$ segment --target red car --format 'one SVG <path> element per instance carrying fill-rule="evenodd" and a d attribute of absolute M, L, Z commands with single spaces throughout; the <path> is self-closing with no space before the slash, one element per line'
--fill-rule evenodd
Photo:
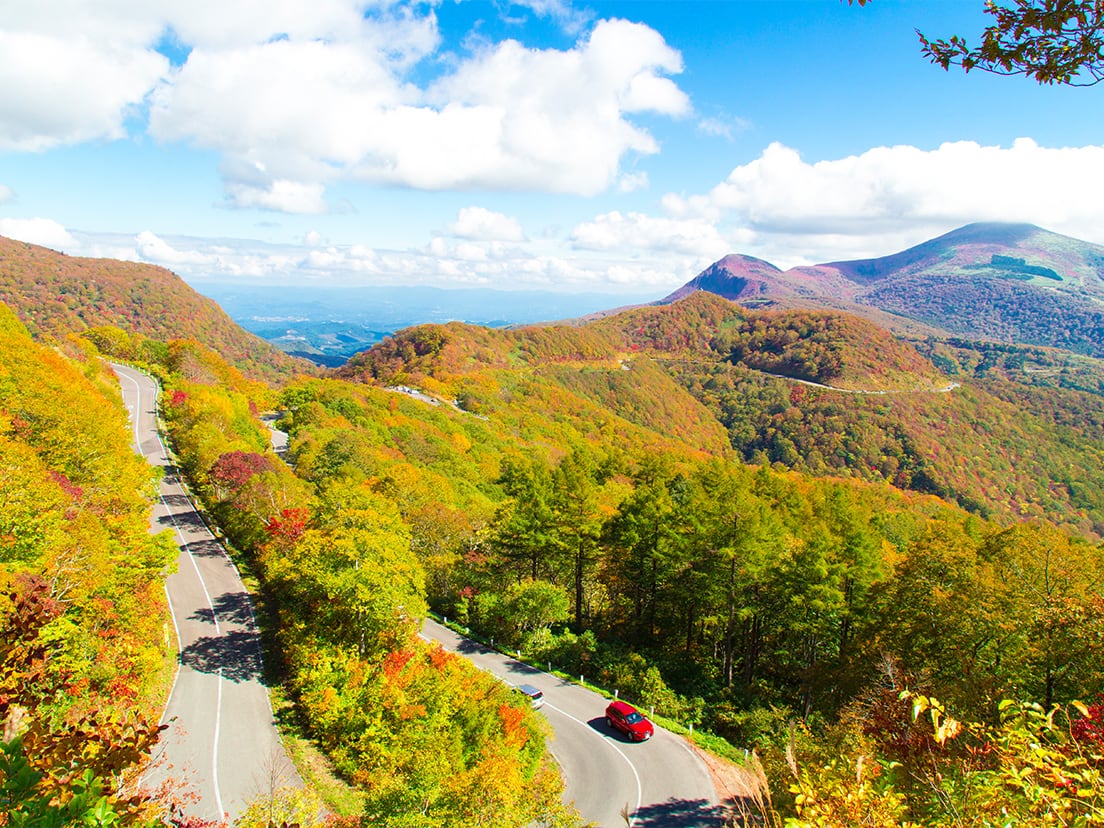
<path fill-rule="evenodd" d="M 620 731 L 631 741 L 644 741 L 652 737 L 654 731 L 652 723 L 632 705 L 621 701 L 613 701 L 607 707 L 605 712 L 606 722 L 610 727 Z"/>

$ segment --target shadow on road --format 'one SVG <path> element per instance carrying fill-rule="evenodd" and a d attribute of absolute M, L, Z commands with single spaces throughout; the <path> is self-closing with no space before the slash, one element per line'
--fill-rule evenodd
<path fill-rule="evenodd" d="M 608 725 L 604 716 L 589 719 L 587 723 L 591 729 L 600 734 L 614 739 L 622 743 L 634 745 L 641 744 L 630 739 L 622 732 Z"/>
<path fill-rule="evenodd" d="M 252 628 L 254 619 L 249 598 L 245 593 L 224 593 L 213 599 L 213 608 L 197 608 L 188 619 L 213 624 L 216 618 L 222 624 L 234 624 Z"/>
<path fill-rule="evenodd" d="M 218 673 L 221 668 L 223 678 L 231 682 L 263 681 L 262 667 L 259 655 L 259 634 L 255 632 L 227 632 L 220 636 L 206 636 L 198 639 L 181 652 L 181 662 L 200 673 Z"/>
<path fill-rule="evenodd" d="M 506 664 L 507 673 L 514 674 L 521 678 L 545 675 L 544 671 L 527 664 L 512 660 Z"/>
<path fill-rule="evenodd" d="M 664 802 L 643 806 L 634 813 L 635 823 L 642 828 L 722 828 L 725 824 L 725 809 L 720 806 L 716 806 L 703 799 L 676 799 L 672 798 Z"/>
<path fill-rule="evenodd" d="M 473 640 L 465 638 L 461 638 L 456 650 L 459 654 L 467 655 L 489 653 L 493 651 Z"/>
<path fill-rule="evenodd" d="M 213 602 L 215 614 L 223 623 L 229 622 L 245 626 L 252 627 L 254 620 L 249 597 L 245 592 L 228 593 L 217 596 Z"/>

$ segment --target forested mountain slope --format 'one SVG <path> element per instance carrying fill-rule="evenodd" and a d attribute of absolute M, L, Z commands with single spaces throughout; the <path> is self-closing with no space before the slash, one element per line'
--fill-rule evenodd
<path fill-rule="evenodd" d="M 830 308 L 867 316 L 900 332 L 922 333 L 924 327 L 933 332 L 1011 344 L 1056 347 L 1099 358 L 1104 356 L 1104 247 L 1056 234 L 1028 224 L 979 223 L 968 225 L 901 252 L 877 258 L 798 267 L 783 271 L 761 260 L 735 255 L 725 257 L 662 301 L 672 302 L 697 290 L 709 291 L 751 307 Z"/>
<path fill-rule="evenodd" d="M 528 440 L 539 434 L 550 446 L 562 441 L 551 422 L 581 424 L 583 434 L 612 415 L 644 429 L 657 446 L 678 442 L 722 457 L 729 447 L 746 463 L 776 463 L 805 473 L 860 478 L 944 497 L 979 514 L 1004 518 L 1039 517 L 1092 537 L 1104 536 L 1104 493 L 1099 470 L 1104 463 L 1099 423 L 1104 414 L 1104 398 L 1088 391 L 1037 383 L 1066 371 L 1070 358 L 1046 350 L 1018 351 L 1020 370 L 982 371 L 983 356 L 971 363 L 964 344 L 952 359 L 946 346 L 919 342 L 930 354 L 943 353 L 944 374 L 911 343 L 898 340 L 865 319 L 839 313 L 750 311 L 702 290 L 676 303 L 632 309 L 580 326 L 534 326 L 506 332 L 456 325 L 409 328 L 353 359 L 339 374 L 384 386 L 412 385 L 493 422 L 514 421 L 514 433 Z M 1070 382 L 1092 373 L 1080 363 Z M 642 444 L 622 430 L 626 446 Z"/>
<path fill-rule="evenodd" d="M 137 763 L 156 741 L 156 724 L 171 663 L 165 644 L 168 615 L 161 577 L 176 555 L 170 538 L 149 535 L 149 510 L 156 488 L 152 470 L 133 450 L 126 417 L 113 380 L 96 359 L 80 365 L 35 342 L 10 309 L 0 303 L 0 718 L 4 731 L 0 802 L 11 824 L 90 824 L 95 814 L 104 819 L 143 812 L 142 799 L 132 800 Z M 87 794 L 69 801 L 78 787 Z"/>
<path fill-rule="evenodd" d="M 316 370 L 309 363 L 289 357 L 280 350 L 238 326 L 214 301 L 201 296 L 175 274 L 156 266 L 118 260 L 71 257 L 43 247 L 0 237 L 0 297 L 16 312 L 34 336 L 64 341 L 67 335 L 107 325 L 164 342 L 173 339 L 193 339 L 219 352 L 224 358 L 251 376 L 273 379 Z"/>
<path fill-rule="evenodd" d="M 1104 457 L 1099 424 L 1104 413 L 1104 397 L 1057 382 L 1068 371 L 1067 384 L 1089 388 L 1093 361 L 1040 349 L 1004 348 L 1003 371 L 983 369 L 985 358 L 963 344 L 956 361 L 945 359 L 948 374 L 942 374 L 909 343 L 895 340 L 871 324 L 847 315 L 797 312 L 749 313 L 745 323 L 718 327 L 709 349 L 690 358 L 669 346 L 671 326 L 679 330 L 682 317 L 659 308 L 645 308 L 595 324 L 624 326 L 628 332 L 648 331 L 668 370 L 727 426 L 733 447 L 749 462 L 775 462 L 816 475 L 831 474 L 886 481 L 900 487 L 940 495 L 981 514 L 1011 518 L 1033 515 L 1095 537 L 1104 536 L 1104 491 L 1100 471 Z M 813 381 L 833 388 L 797 385 L 768 374 Z M 924 341 L 924 349 L 933 354 L 940 346 Z M 690 298 L 704 304 L 709 302 L 700 294 Z"/>
<path fill-rule="evenodd" d="M 528 657 L 591 678 L 670 717 L 759 748 L 768 763 L 776 807 L 793 813 L 786 791 L 795 771 L 805 803 L 866 789 L 864 778 L 831 762 L 858 750 L 875 766 L 895 819 L 912 807 L 923 825 L 941 825 L 963 806 L 989 813 L 1029 812 L 1039 800 L 1001 782 L 1027 759 L 1009 741 L 982 766 L 970 759 L 998 721 L 1009 729 L 988 739 L 1020 739 L 1026 720 L 1001 719 L 1002 698 L 1050 707 L 1104 691 L 1097 634 L 1104 620 L 1099 591 L 1104 575 L 1093 523 L 1078 527 L 1069 498 L 1099 491 L 1099 467 L 1090 442 L 1097 425 L 1069 426 L 1093 393 L 1019 385 L 1037 396 L 1020 411 L 994 377 L 967 370 L 968 351 L 957 349 L 959 388 L 908 345 L 854 318 L 822 313 L 752 313 L 700 292 L 666 308 L 642 308 L 566 331 L 549 326 L 497 333 L 452 324 L 406 330 L 361 356 L 347 371 L 356 384 L 326 378 L 298 383 L 284 392 L 295 470 L 322 491 L 356 483 L 392 500 L 410 531 L 410 544 L 424 567 L 429 605 Z M 761 427 L 794 425 L 790 435 L 835 450 L 825 476 L 786 471 L 785 461 L 806 463 L 791 438 L 792 456 L 745 466 L 725 447 L 707 452 L 661 436 L 677 426 L 659 406 L 646 424 L 588 404 L 600 400 L 589 374 L 613 369 L 629 383 L 643 363 L 680 381 L 725 417 L 735 445 L 742 423 L 753 440 Z M 974 721 L 968 736 L 943 750 L 958 730 L 926 737 L 927 719 L 912 721 L 903 691 L 931 694 L 943 704 Z M 1052 427 L 1065 419 L 1070 428 L 1060 436 L 1088 454 L 1053 458 L 1085 475 L 1085 487 L 1051 485 Z M 940 484 L 937 474 L 988 499 L 961 510 L 944 499 L 891 486 Z M 1080 531 L 1069 535 L 1049 524 L 1056 516 Z M 946 497 L 967 498 L 944 481 Z M 885 466 L 862 467 L 875 454 Z"/>
<path fill-rule="evenodd" d="M 413 384 L 444 401 L 454 401 L 464 411 L 497 421 L 509 420 L 518 435 L 549 433 L 552 444 L 564 441 L 555 437 L 556 422 L 582 433 L 618 432 L 628 447 L 650 442 L 679 453 L 691 449 L 712 452 L 722 451 L 726 444 L 724 432 L 709 412 L 646 356 L 634 357 L 600 328 L 552 325 L 500 330 L 452 323 L 414 327 L 400 332 L 352 359 L 336 375 L 391 387 Z"/>

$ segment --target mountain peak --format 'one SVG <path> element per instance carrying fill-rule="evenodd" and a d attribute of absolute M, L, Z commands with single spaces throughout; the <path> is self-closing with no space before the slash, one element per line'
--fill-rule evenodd
<path fill-rule="evenodd" d="M 1101 321 L 1104 317 L 1104 247 L 1052 232 L 1028 223 L 976 222 L 896 253 L 880 257 L 799 267 L 784 271 L 751 256 L 728 255 L 661 302 L 671 302 L 697 290 L 708 290 L 745 306 L 771 304 L 777 307 L 830 308 L 870 317 L 897 330 L 928 335 L 941 333 L 1018 344 L 1058 347 L 1093 356 L 1104 356 Z"/>
<path fill-rule="evenodd" d="M 782 272 L 778 267 L 764 260 L 741 254 L 730 254 L 716 262 L 681 288 L 661 300 L 659 304 L 667 304 L 683 298 L 699 290 L 704 290 L 734 301 L 744 301 L 766 291 L 768 287 Z"/>

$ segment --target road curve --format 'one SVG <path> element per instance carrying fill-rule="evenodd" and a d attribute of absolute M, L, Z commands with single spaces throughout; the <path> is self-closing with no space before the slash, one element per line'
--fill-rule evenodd
<path fill-rule="evenodd" d="M 566 785 L 565 800 L 574 803 L 584 821 L 601 828 L 623 828 L 627 825 L 622 810 L 629 814 L 629 828 L 717 828 L 724 824 L 722 811 L 709 771 L 683 738 L 657 727 L 653 738 L 646 743 L 629 743 L 604 723 L 604 711 L 607 699 L 572 682 L 553 676 L 467 639 L 427 618 L 422 627 L 423 638 L 440 642 L 445 649 L 462 654 L 478 666 L 510 684 L 529 683 L 544 691 L 545 704 L 542 709 L 555 734 L 548 748 L 561 766 Z"/>
<path fill-rule="evenodd" d="M 156 403 L 157 385 L 149 376 L 128 367 L 113 364 L 131 420 L 136 449 L 153 465 L 165 470 L 151 520 L 151 533 L 170 528 L 180 548 L 177 571 L 167 577 L 165 585 L 179 646 L 179 669 L 161 722 L 170 725 L 162 736 L 156 765 L 142 781 L 150 788 L 169 780 L 184 781 L 196 799 L 185 803 L 184 815 L 210 820 L 235 819 L 252 800 L 279 787 L 302 784 L 279 739 L 267 690 L 263 682 L 260 640 L 250 600 L 235 567 L 200 517 L 172 466 L 157 430 Z"/>

